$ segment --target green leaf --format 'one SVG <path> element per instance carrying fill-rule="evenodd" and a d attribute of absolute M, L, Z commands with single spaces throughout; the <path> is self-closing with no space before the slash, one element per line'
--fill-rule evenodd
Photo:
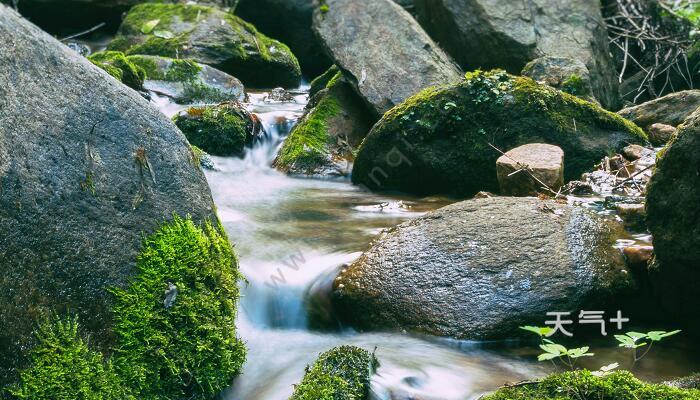
<path fill-rule="evenodd" d="M 620 341 L 619 347 L 621 347 L 634 348 L 635 344 L 635 340 L 632 338 L 626 335 L 616 335 L 614 336 L 619 343 Z"/>
<path fill-rule="evenodd" d="M 159 24 L 160 20 L 161 19 L 156 19 L 147 22 L 143 24 L 141 28 L 141 32 L 144 34 L 148 34 L 152 32 L 155 27 Z"/>
<path fill-rule="evenodd" d="M 520 329 L 537 334 L 539 337 L 547 336 L 553 332 L 553 329 L 550 327 L 544 327 L 526 326 L 522 326 L 524 327 L 520 327 Z"/>
<path fill-rule="evenodd" d="M 550 353 L 543 353 L 538 356 L 538 361 L 548 361 L 556 358 L 560 356 L 559 355 Z"/>
<path fill-rule="evenodd" d="M 660 341 L 665 338 L 676 334 L 681 332 L 680 330 L 676 330 L 674 331 L 669 332 L 663 331 L 652 331 L 647 333 L 647 336 L 650 340 L 655 341 Z"/>
<path fill-rule="evenodd" d="M 170 31 L 166 30 L 157 30 L 153 32 L 154 36 L 165 39 L 170 39 L 174 38 L 175 35 Z"/>
<path fill-rule="evenodd" d="M 646 338 L 647 336 L 647 334 L 638 332 L 627 332 L 627 334 L 626 335 L 633 339 L 635 342 L 640 339 Z"/>
<path fill-rule="evenodd" d="M 554 344 L 543 344 L 539 346 L 541 349 L 548 353 L 553 354 L 557 356 L 559 356 L 567 354 L 567 349 L 563 346 L 558 344 L 552 343 Z"/>
<path fill-rule="evenodd" d="M 567 355 L 571 358 L 576 358 L 592 356 L 595 354 L 593 353 L 588 353 L 589 347 L 587 346 L 579 348 L 573 349 L 568 350 Z"/>

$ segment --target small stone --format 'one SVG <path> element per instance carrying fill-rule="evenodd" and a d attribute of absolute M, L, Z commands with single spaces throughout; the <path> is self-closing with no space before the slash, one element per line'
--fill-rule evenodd
<path fill-rule="evenodd" d="M 291 102 L 295 102 L 294 96 L 289 92 L 282 88 L 275 88 L 266 96 L 264 101 L 267 103 L 274 103 Z"/>
<path fill-rule="evenodd" d="M 505 195 L 518 196 L 535 196 L 539 193 L 546 191 L 543 184 L 555 192 L 564 184 L 564 153 L 562 149 L 554 145 L 534 143 L 521 146 L 511 150 L 497 160 L 497 174 L 501 193 Z"/>
<path fill-rule="evenodd" d="M 616 205 L 616 210 L 621 219 L 624 221 L 626 226 L 633 228 L 641 228 L 645 227 L 645 221 L 646 217 L 645 206 L 644 204 L 632 204 L 620 203 Z"/>
<path fill-rule="evenodd" d="M 178 289 L 173 283 L 169 282 L 167 283 L 168 287 L 164 292 L 165 296 L 164 303 L 164 307 L 167 309 L 171 307 L 174 303 L 176 299 L 178 293 Z"/>
<path fill-rule="evenodd" d="M 635 245 L 624 248 L 623 253 L 627 259 L 627 263 L 632 267 L 646 267 L 651 259 L 653 255 L 653 246 L 645 245 Z"/>
<path fill-rule="evenodd" d="M 490 198 L 498 196 L 494 194 L 489 192 L 484 191 L 480 191 L 474 195 L 474 198 L 477 199 Z"/>
<path fill-rule="evenodd" d="M 562 193 L 570 195 L 579 196 L 592 195 L 594 192 L 593 187 L 590 183 L 581 181 L 572 181 L 567 183 L 562 190 Z"/>
<path fill-rule="evenodd" d="M 650 126 L 647 131 L 648 136 L 650 141 L 653 145 L 658 147 L 663 146 L 674 136 L 677 130 L 678 129 L 670 125 L 659 123 L 655 123 Z"/>
<path fill-rule="evenodd" d="M 623 150 L 623 155 L 626 159 L 630 161 L 634 161 L 640 159 L 643 155 L 646 150 L 643 146 L 634 144 L 626 146 Z"/>

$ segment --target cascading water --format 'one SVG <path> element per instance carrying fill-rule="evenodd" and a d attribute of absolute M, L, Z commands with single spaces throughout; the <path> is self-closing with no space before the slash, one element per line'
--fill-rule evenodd
<path fill-rule="evenodd" d="M 351 185 L 347 180 L 299 179 L 281 174 L 270 167 L 281 142 L 301 116 L 307 100 L 302 87 L 292 102 L 266 102 L 266 93 L 251 93 L 248 107 L 263 123 L 267 135 L 241 158 L 213 158 L 217 170 L 206 172 L 220 217 L 239 256 L 240 267 L 248 282 L 243 284 L 237 327 L 249 350 L 248 359 L 242 373 L 223 397 L 227 400 L 284 400 L 291 395 L 294 385 L 301 380 L 306 366 L 313 363 L 320 353 L 340 344 L 353 344 L 375 352 L 381 364 L 372 381 L 372 398 L 376 400 L 402 399 L 447 400 L 476 399 L 482 394 L 503 384 L 545 374 L 549 371 L 533 361 L 537 349 L 531 346 L 509 347 L 505 343 L 490 344 L 445 340 L 398 333 L 359 333 L 348 330 L 321 333 L 311 330 L 308 306 L 305 300 L 310 292 L 324 292 L 341 266 L 355 260 L 381 230 L 447 204 L 448 200 L 437 198 L 388 197 L 365 192 Z M 655 371 L 662 370 L 670 376 L 687 374 L 691 364 L 683 354 L 666 355 L 664 359 L 675 360 L 671 365 L 648 359 L 648 370 L 641 370 L 639 375 L 656 378 Z M 182 107 L 154 94 L 153 102 L 171 117 Z M 596 349 L 600 364 L 619 361 L 617 353 Z"/>

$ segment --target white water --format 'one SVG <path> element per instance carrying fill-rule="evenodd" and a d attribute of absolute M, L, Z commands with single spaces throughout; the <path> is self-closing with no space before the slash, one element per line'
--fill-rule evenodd
<path fill-rule="evenodd" d="M 387 197 L 361 191 L 346 180 L 293 179 L 272 169 L 270 165 L 284 137 L 303 112 L 307 96 L 300 94 L 294 103 L 263 103 L 264 94 L 251 94 L 250 110 L 258 115 L 267 130 L 267 137 L 241 159 L 213 157 L 217 170 L 207 174 L 219 215 L 239 256 L 241 270 L 248 280 L 243 285 L 237 327 L 249 350 L 244 370 L 224 396 L 226 400 L 284 400 L 291 395 L 294 385 L 301 380 L 306 366 L 313 363 L 320 353 L 340 344 L 353 344 L 375 352 L 381 364 L 372 382 L 372 399 L 472 400 L 506 383 L 543 375 L 548 371 L 533 361 L 538 350 L 531 347 L 509 347 L 503 343 L 494 344 L 456 341 L 415 336 L 403 333 L 356 333 L 349 329 L 324 333 L 311 330 L 306 301 L 309 293 L 324 293 L 341 266 L 354 260 L 380 231 L 448 203 L 446 199 L 434 198 Z M 680 352 L 664 362 L 650 360 L 640 374 L 650 378 L 688 373 L 688 358 Z M 597 349 L 601 358 L 592 368 L 621 359 L 613 346 L 612 351 Z M 183 107 L 172 104 L 163 98 L 154 97 L 153 101 L 170 117 Z"/>

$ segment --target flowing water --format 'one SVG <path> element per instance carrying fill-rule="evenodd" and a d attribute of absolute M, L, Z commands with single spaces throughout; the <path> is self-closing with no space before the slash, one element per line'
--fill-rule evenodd
<path fill-rule="evenodd" d="M 380 231 L 450 203 L 449 199 L 377 195 L 354 188 L 348 180 L 305 179 L 288 177 L 272 169 L 270 165 L 282 140 L 301 115 L 307 99 L 303 90 L 297 94 L 295 103 L 265 103 L 265 93 L 251 94 L 249 108 L 260 117 L 268 135 L 242 158 L 213 158 L 217 170 L 206 173 L 222 221 L 239 256 L 241 270 L 248 281 L 243 284 L 237 330 L 248 346 L 248 360 L 242 373 L 223 397 L 228 400 L 286 400 L 303 376 L 305 367 L 313 362 L 320 353 L 340 344 L 353 344 L 375 352 L 381 364 L 372 381 L 372 399 L 462 400 L 475 398 L 505 383 L 541 376 L 551 371 L 547 367 L 534 361 L 538 349 L 530 344 L 465 342 L 411 335 L 406 333 L 358 333 L 347 328 L 321 332 L 310 329 L 314 321 L 307 299 L 310 294 L 324 294 L 340 268 L 358 257 Z M 638 371 L 640 376 L 655 380 L 686 374 L 700 367 L 694 360 L 700 359 L 683 345 L 664 350 L 663 357 L 651 356 Z M 607 346 L 594 349 L 599 357 L 585 365 L 594 369 L 615 361 L 623 363 L 627 359 L 606 339 Z M 152 100 L 169 116 L 183 108 L 155 95 Z M 324 319 L 333 321 L 332 311 Z"/>

